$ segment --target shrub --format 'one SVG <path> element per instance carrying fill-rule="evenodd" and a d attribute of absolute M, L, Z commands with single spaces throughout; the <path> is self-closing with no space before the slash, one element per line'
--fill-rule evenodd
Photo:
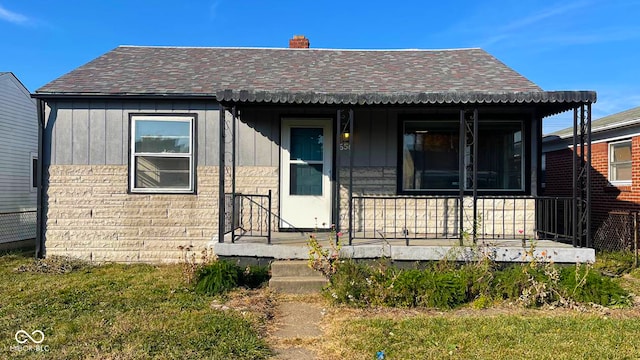
<path fill-rule="evenodd" d="M 545 304 L 570 305 L 575 302 L 599 304 L 605 306 L 627 306 L 631 304 L 629 296 L 618 284 L 594 271 L 587 265 L 562 267 L 549 263 L 538 262 L 506 266 L 504 269 L 473 263 L 456 266 L 437 264 L 421 269 L 402 270 L 381 262 L 375 267 L 344 260 L 338 266 L 336 272 L 330 279 L 330 284 L 325 293 L 335 302 L 360 307 L 372 305 L 379 305 L 395 307 L 431 307 L 449 309 L 475 301 L 474 306 L 485 307 L 492 303 L 493 299 L 504 300 L 514 300 L 526 306 L 540 306 Z"/>

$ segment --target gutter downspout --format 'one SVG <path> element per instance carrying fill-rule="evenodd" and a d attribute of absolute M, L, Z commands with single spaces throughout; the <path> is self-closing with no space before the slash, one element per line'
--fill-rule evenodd
<path fill-rule="evenodd" d="M 36 240 L 35 258 L 44 258 L 45 253 L 44 240 L 45 242 L 44 231 L 43 207 L 44 199 L 44 182 L 43 184 L 45 164 L 43 153 L 45 110 L 45 102 L 41 99 L 37 99 L 38 125 L 38 158 L 37 162 L 38 166 L 36 175 L 37 189 Z"/>

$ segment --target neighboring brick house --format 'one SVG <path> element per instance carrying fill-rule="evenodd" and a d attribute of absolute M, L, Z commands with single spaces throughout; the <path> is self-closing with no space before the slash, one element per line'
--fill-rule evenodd
<path fill-rule="evenodd" d="M 119 47 L 36 90 L 43 128 L 43 208 L 39 242 L 41 253 L 75 256 L 98 261 L 180 261 L 180 247 L 204 248 L 212 244 L 238 242 L 237 255 L 274 257 L 269 248 L 246 242 L 249 236 L 262 236 L 265 244 L 297 231 L 338 227 L 349 241 L 365 238 L 410 239 L 457 239 L 461 242 L 468 233 L 475 239 L 534 238 L 539 183 L 542 118 L 571 109 L 588 114 L 597 95 L 591 91 L 545 91 L 481 49 L 437 50 L 356 50 L 308 49 L 308 39 L 296 36 L 288 49 L 264 48 Z M 402 250 L 410 254 L 415 247 Z"/>
<path fill-rule="evenodd" d="M 592 121 L 591 150 L 591 200 L 592 230 L 596 237 L 605 237 L 599 241 L 613 241 L 608 234 L 612 227 L 620 227 L 622 223 L 617 213 L 640 211 L 640 107 L 631 109 Z M 550 196 L 572 196 L 572 179 L 567 175 L 571 172 L 573 128 L 568 128 L 545 136 L 543 140 L 543 155 L 546 167 L 546 182 L 544 194 Z M 614 229 L 619 234 L 625 232 Z"/>

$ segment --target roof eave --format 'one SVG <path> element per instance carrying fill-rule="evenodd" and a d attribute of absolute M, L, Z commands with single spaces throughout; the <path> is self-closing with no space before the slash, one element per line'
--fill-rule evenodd
<path fill-rule="evenodd" d="M 216 93 L 210 93 L 185 94 L 181 93 L 108 93 L 56 92 L 38 92 L 30 94 L 32 98 L 47 100 L 48 99 L 73 99 L 77 98 L 90 99 L 159 99 L 179 99 L 183 100 L 192 99 L 216 99 Z"/>

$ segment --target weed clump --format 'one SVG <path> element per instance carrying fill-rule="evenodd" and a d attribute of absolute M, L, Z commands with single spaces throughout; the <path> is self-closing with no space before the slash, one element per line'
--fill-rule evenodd
<path fill-rule="evenodd" d="M 269 272 L 267 267 L 263 266 L 248 266 L 244 268 L 225 260 L 217 260 L 200 268 L 195 275 L 195 292 L 212 295 L 219 295 L 224 293 L 237 287 L 257 288 L 263 285 L 269 278 Z"/>

